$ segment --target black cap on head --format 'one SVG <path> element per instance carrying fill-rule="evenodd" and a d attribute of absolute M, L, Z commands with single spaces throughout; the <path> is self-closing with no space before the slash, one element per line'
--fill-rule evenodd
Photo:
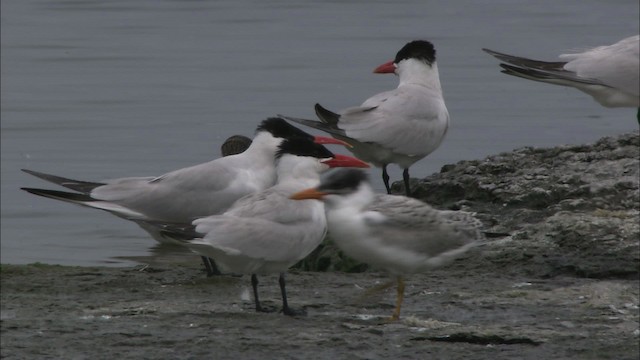
<path fill-rule="evenodd" d="M 318 188 L 319 191 L 323 191 L 331 193 L 347 193 L 355 191 L 361 183 L 369 181 L 367 173 L 361 170 L 350 168 L 345 168 L 343 169 L 337 169 L 324 178 Z"/>
<path fill-rule="evenodd" d="M 430 66 L 435 60 L 435 49 L 432 43 L 428 41 L 422 40 L 416 40 L 406 44 L 397 54 L 394 63 L 397 64 L 403 60 L 411 58 L 415 58 L 427 62 Z"/>
<path fill-rule="evenodd" d="M 251 139 L 245 136 L 241 135 L 233 135 L 225 140 L 221 147 L 221 152 L 222 156 L 226 156 L 238 154 L 243 152 L 251 145 L 252 141 Z"/>
<path fill-rule="evenodd" d="M 256 132 L 267 131 L 275 137 L 289 139 L 297 137 L 305 138 L 313 141 L 313 136 L 301 130 L 290 124 L 282 118 L 272 117 L 262 121 L 258 127 L 257 126 Z"/>
<path fill-rule="evenodd" d="M 297 137 L 298 138 L 287 139 L 280 144 L 276 156 L 276 160 L 286 154 L 301 156 L 313 157 L 321 159 L 325 159 L 334 157 L 334 154 L 322 145 L 314 143 L 313 140 Z"/>

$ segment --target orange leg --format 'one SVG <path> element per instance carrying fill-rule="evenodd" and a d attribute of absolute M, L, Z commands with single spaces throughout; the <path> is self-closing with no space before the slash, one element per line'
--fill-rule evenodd
<path fill-rule="evenodd" d="M 392 280 L 387 282 L 386 282 L 373 287 L 366 290 L 361 297 L 361 301 L 362 300 L 369 296 L 376 294 L 389 288 L 394 285 L 394 281 Z"/>
<path fill-rule="evenodd" d="M 401 276 L 397 276 L 397 292 L 396 307 L 390 319 L 391 321 L 395 321 L 399 320 L 402 302 L 403 302 L 405 285 L 403 280 Z"/>

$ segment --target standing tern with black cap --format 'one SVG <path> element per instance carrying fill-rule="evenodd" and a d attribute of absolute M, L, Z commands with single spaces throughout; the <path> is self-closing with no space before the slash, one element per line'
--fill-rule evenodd
<path fill-rule="evenodd" d="M 315 110 L 320 121 L 281 116 L 286 119 L 327 132 L 336 138 L 346 141 L 353 146 L 349 149 L 356 157 L 382 168 L 382 177 L 387 193 L 390 193 L 389 178 L 386 165 L 397 164 L 403 168 L 403 177 L 406 195 L 411 196 L 409 168 L 413 164 L 431 153 L 441 145 L 449 125 L 449 114 L 443 97 L 436 60 L 436 50 L 430 41 L 417 40 L 407 43 L 397 54 L 395 59 L 376 68 L 373 73 L 392 73 L 399 76 L 399 86 L 395 89 L 372 96 L 359 106 L 348 108 L 337 113 L 331 112 L 316 103 Z"/>

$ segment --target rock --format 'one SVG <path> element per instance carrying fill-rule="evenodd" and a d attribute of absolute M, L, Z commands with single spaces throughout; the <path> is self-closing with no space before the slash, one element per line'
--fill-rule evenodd
<path fill-rule="evenodd" d="M 489 232 L 511 234 L 507 239 L 496 239 L 485 248 L 481 257 L 474 257 L 474 266 L 496 267 L 504 271 L 519 271 L 542 277 L 564 274 L 583 277 L 610 278 L 637 278 L 640 273 L 639 243 L 640 235 L 640 203 L 639 180 L 640 139 L 637 131 L 615 137 L 605 137 L 590 145 L 564 145 L 552 148 L 525 147 L 478 160 L 463 161 L 442 167 L 441 171 L 421 180 L 412 179 L 413 196 L 438 208 L 445 209 L 474 211 L 486 225 Z M 368 268 L 345 258 L 328 241 L 305 262 L 305 269 L 360 271 Z M 405 194 L 402 181 L 393 184 L 392 191 L 398 194 Z"/>

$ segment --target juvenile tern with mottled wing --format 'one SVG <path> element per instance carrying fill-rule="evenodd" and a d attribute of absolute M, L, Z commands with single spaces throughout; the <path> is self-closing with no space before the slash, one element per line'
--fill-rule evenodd
<path fill-rule="evenodd" d="M 424 272 L 448 263 L 475 245 L 483 236 L 480 229 L 482 224 L 471 213 L 459 211 L 446 211 L 438 210 L 418 200 L 406 197 L 374 193 L 367 180 L 365 172 L 352 169 L 341 169 L 333 172 L 323 179 L 319 186 L 296 193 L 291 198 L 296 200 L 319 199 L 324 202 L 330 237 L 344 253 L 355 259 L 386 270 L 397 277 L 397 294 L 396 305 L 391 320 L 398 320 L 404 295 L 404 282 L 402 276 L 406 274 Z"/>

